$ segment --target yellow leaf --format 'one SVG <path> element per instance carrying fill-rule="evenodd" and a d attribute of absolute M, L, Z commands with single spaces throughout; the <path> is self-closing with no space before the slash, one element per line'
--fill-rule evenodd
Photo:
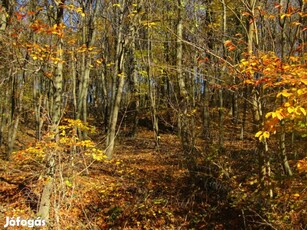
<path fill-rule="evenodd" d="M 290 14 L 282 14 L 281 17 L 281 19 L 284 19 L 286 17 L 290 17 L 292 15 Z"/>
<path fill-rule="evenodd" d="M 265 117 L 267 119 L 273 115 L 273 112 L 270 112 L 266 114 Z"/>
<path fill-rule="evenodd" d="M 293 94 L 286 91 L 288 90 L 285 90 L 277 94 L 277 97 L 280 97 L 282 94 L 282 96 L 287 98 L 291 96 Z"/>
<path fill-rule="evenodd" d="M 307 79 L 302 79 L 300 80 L 303 84 L 307 85 Z"/>
<path fill-rule="evenodd" d="M 265 141 L 265 138 L 262 134 L 259 138 L 260 141 L 263 142 Z"/>
<path fill-rule="evenodd" d="M 74 185 L 68 180 L 69 179 L 65 180 L 65 184 L 69 187 L 72 187 Z"/>
<path fill-rule="evenodd" d="M 253 84 L 255 83 L 251 80 L 248 79 L 243 82 L 246 84 Z"/>
<path fill-rule="evenodd" d="M 284 105 L 285 107 L 289 107 L 290 105 L 289 101 L 288 103 L 287 101 Z"/>
<path fill-rule="evenodd" d="M 306 110 L 302 107 L 300 107 L 300 111 L 304 114 L 305 117 L 306 115 Z"/>
<path fill-rule="evenodd" d="M 284 118 L 281 112 L 282 111 L 278 111 L 277 110 L 276 115 L 279 120 L 282 120 Z"/>
<path fill-rule="evenodd" d="M 93 153 L 92 156 L 93 159 L 99 161 L 101 161 L 103 159 L 103 155 L 99 154 L 97 154 Z"/>
<path fill-rule="evenodd" d="M 306 174 L 307 170 L 307 157 L 302 160 L 299 160 L 297 164 L 298 171 L 301 173 L 305 172 Z"/>
<path fill-rule="evenodd" d="M 84 17 L 85 17 L 85 13 L 81 13 L 81 16 Z"/>
<path fill-rule="evenodd" d="M 303 25 L 299 22 L 293 22 L 292 24 L 295 26 L 300 26 Z"/>
<path fill-rule="evenodd" d="M 298 96 L 302 95 L 303 94 L 303 90 L 302 89 L 298 89 L 297 92 Z"/>
<path fill-rule="evenodd" d="M 258 131 L 255 135 L 256 139 L 257 138 L 264 132 L 262 131 Z"/>
<path fill-rule="evenodd" d="M 292 107 L 288 107 L 287 110 L 289 114 L 290 112 L 290 114 L 294 112 L 295 109 L 291 106 Z"/>
<path fill-rule="evenodd" d="M 270 137 L 270 133 L 267 131 L 266 130 L 263 134 L 264 139 L 265 138 L 269 138 Z"/>
<path fill-rule="evenodd" d="M 79 12 L 77 13 L 82 12 L 82 8 L 80 7 L 76 9 L 76 12 Z"/>
<path fill-rule="evenodd" d="M 247 60 L 243 59 L 242 58 L 241 62 L 243 66 L 247 66 L 249 62 Z"/>
<path fill-rule="evenodd" d="M 283 93 L 282 91 L 282 95 L 285 97 L 288 97 L 292 95 L 293 94 L 286 91 L 284 91 Z"/>

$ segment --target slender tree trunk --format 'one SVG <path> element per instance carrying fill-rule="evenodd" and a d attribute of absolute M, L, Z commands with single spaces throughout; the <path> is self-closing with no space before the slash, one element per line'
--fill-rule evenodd
<path fill-rule="evenodd" d="M 269 155 L 268 148 L 268 144 L 266 139 L 261 140 L 263 141 L 258 141 L 257 149 L 258 153 L 259 161 L 259 179 L 261 188 L 267 190 L 270 198 L 273 198 L 273 193 L 271 179 L 271 172 Z M 260 86 L 255 86 L 252 91 L 252 108 L 254 124 L 253 130 L 256 132 L 262 127 L 264 123 L 262 107 L 262 101 L 261 103 L 263 91 L 260 84 Z M 258 33 L 254 16 L 255 14 L 255 8 L 258 0 L 249 0 L 249 11 L 251 14 L 249 21 L 248 34 L 248 53 L 250 58 L 254 53 L 254 46 L 259 44 L 258 39 Z M 255 74 L 255 79 L 261 77 L 257 74 Z"/>
<path fill-rule="evenodd" d="M 176 58 L 177 76 L 178 80 L 180 96 L 179 113 L 178 120 L 179 131 L 183 148 L 186 153 L 191 153 L 193 149 L 193 141 L 191 135 L 191 130 L 194 127 L 189 127 L 189 96 L 187 91 L 185 82 L 182 69 L 183 55 L 183 46 L 182 42 L 183 38 L 183 23 L 182 14 L 183 6 L 181 0 L 177 0 L 177 37 Z"/>
<path fill-rule="evenodd" d="M 115 96 L 116 97 L 112 98 L 113 101 L 111 109 L 111 113 L 109 119 L 108 131 L 107 135 L 106 144 L 106 155 L 108 159 L 112 159 L 115 144 L 116 128 L 120 106 L 121 99 L 123 91 L 125 80 L 124 66 L 125 46 L 126 46 L 123 31 L 123 10 L 125 7 L 125 0 L 120 1 L 121 6 L 120 13 L 118 23 L 118 29 L 116 49 L 116 56 L 115 65 L 114 78 L 117 79 L 118 77 L 118 85 Z M 115 84 L 115 82 L 112 83 Z"/>
<path fill-rule="evenodd" d="M 219 149 L 222 153 L 224 150 L 224 117 L 223 96 L 223 90 L 221 89 L 218 90 L 219 106 L 219 138 Z"/>
<path fill-rule="evenodd" d="M 115 143 L 116 131 L 116 127 L 118 116 L 120 105 L 123 89 L 124 84 L 125 80 L 125 76 L 120 76 L 119 79 L 119 83 L 117 89 L 117 91 L 114 104 L 113 105 L 113 110 L 112 115 L 110 118 L 110 128 L 108 131 L 108 139 L 106 151 L 106 155 L 108 159 L 112 159 Z"/>
<path fill-rule="evenodd" d="M 81 119 L 83 122 L 87 122 L 87 117 L 88 95 L 88 91 L 90 79 L 91 67 L 91 54 L 87 52 L 83 52 L 82 55 L 80 83 L 78 91 L 78 97 L 77 108 L 78 106 L 77 115 L 77 119 Z M 92 48 L 96 38 L 96 34 L 97 26 L 94 26 L 98 12 L 98 5 L 90 2 L 82 1 L 82 7 L 84 10 L 88 8 L 93 8 L 94 11 L 90 10 L 91 14 L 89 17 L 83 17 L 82 37 L 83 47 L 84 45 L 87 49 Z M 82 134 L 83 138 L 86 138 L 87 134 L 83 130 Z"/>
<path fill-rule="evenodd" d="M 293 175 L 291 168 L 289 164 L 287 155 L 286 146 L 286 140 L 285 123 L 283 119 L 282 121 L 280 121 L 281 130 L 280 139 L 280 144 L 279 149 L 280 147 L 280 153 L 282 160 L 282 166 L 285 174 L 291 176 Z M 280 38 L 280 42 L 281 58 L 284 62 L 285 56 L 285 46 L 286 48 L 285 39 L 285 34 L 284 34 L 286 18 L 283 19 L 279 18 L 279 24 L 281 29 Z M 289 2 L 289 0 L 280 0 L 280 6 L 281 4 L 280 13 L 282 16 L 282 13 L 287 13 L 288 6 Z M 281 97 L 280 103 L 281 105 L 284 103 L 284 99 L 282 95 Z"/>
<path fill-rule="evenodd" d="M 147 29 L 147 61 L 147 72 L 148 84 L 150 103 L 152 122 L 152 124 L 154 133 L 155 147 L 159 149 L 160 140 L 159 129 L 157 113 L 157 101 L 156 96 L 157 98 L 156 85 L 156 79 L 153 78 L 156 77 L 152 75 L 152 51 L 151 34 L 152 32 L 149 26 Z M 148 19 L 149 22 L 152 19 Z"/>
<path fill-rule="evenodd" d="M 8 132 L 8 146 L 7 159 L 9 159 L 11 154 L 12 153 L 16 138 L 20 117 L 22 102 L 21 104 L 22 99 L 23 89 L 22 87 L 20 93 L 18 91 L 19 82 L 18 77 L 14 76 L 11 77 L 12 81 L 12 85 L 11 104 L 11 114 L 9 127 Z"/>
<path fill-rule="evenodd" d="M 0 105 L 0 115 L 1 113 L 0 120 L 0 148 L 2 147 L 3 141 L 3 133 L 5 125 L 5 120 L 4 116 L 5 112 L 4 114 L 5 109 L 5 105 L 1 104 Z"/>
<path fill-rule="evenodd" d="M 245 131 L 246 125 L 247 108 L 247 101 L 248 91 L 248 87 L 246 86 L 244 87 L 243 96 L 243 101 L 244 99 L 243 103 L 242 120 L 241 126 L 240 139 L 243 140 L 244 138 Z"/>
<path fill-rule="evenodd" d="M 17 135 L 20 119 L 22 112 L 23 102 L 22 104 L 24 89 L 24 80 L 26 77 L 27 72 L 25 71 L 28 62 L 29 56 L 26 54 L 25 60 L 23 64 L 23 66 L 24 70 L 22 70 L 21 77 L 17 75 L 15 76 L 13 75 L 11 79 L 12 79 L 12 84 L 11 105 L 11 117 L 8 132 L 8 146 L 7 159 L 9 159 L 14 147 Z"/>
<path fill-rule="evenodd" d="M 58 127 L 60 122 L 62 109 L 62 102 L 63 80 L 63 62 L 59 61 L 56 70 L 53 82 L 53 104 L 51 113 L 52 115 L 52 120 L 51 131 L 54 135 L 54 141 L 57 142 L 59 141 L 59 132 Z M 46 157 L 48 157 L 47 162 L 47 174 L 46 179 L 45 177 L 46 182 L 41 195 L 38 212 L 38 216 L 45 220 L 49 224 L 49 218 L 52 192 L 54 184 L 54 177 L 56 162 L 55 164 L 57 154 L 56 150 Z M 61 0 L 63 1 L 58 5 L 56 22 L 59 27 L 63 20 L 63 12 L 64 10 L 63 5 L 65 0 Z M 60 60 L 63 60 L 63 38 L 59 37 L 57 48 L 58 52 L 57 53 L 57 58 Z"/>
<path fill-rule="evenodd" d="M 221 86 L 218 90 L 219 110 L 219 150 L 222 152 L 224 152 L 224 104 L 223 93 L 223 89 Z M 227 8 L 225 0 L 222 0 L 223 12 L 223 21 L 222 26 L 223 36 L 223 40 L 225 43 L 227 36 L 226 37 L 227 30 Z M 223 67 L 220 76 L 221 80 L 225 74 L 226 69 L 227 68 Z M 225 57 L 226 55 L 226 50 L 224 46 L 222 56 Z"/>
<path fill-rule="evenodd" d="M 35 117 L 36 135 L 37 140 L 39 140 L 40 142 L 42 135 L 42 123 L 43 121 L 41 107 L 42 109 L 43 96 L 41 92 L 43 85 L 42 86 L 42 81 L 40 76 L 35 76 L 33 86 L 33 95 L 34 101 Z"/>
<path fill-rule="evenodd" d="M 107 131 L 108 129 L 108 119 L 110 104 L 109 96 L 107 92 L 107 86 L 106 71 L 105 72 L 106 67 L 104 67 L 104 69 L 101 74 L 102 90 L 103 100 L 102 104 L 103 108 L 103 115 L 104 127 L 104 131 Z"/>
<path fill-rule="evenodd" d="M 232 94 L 232 115 L 234 123 L 236 126 L 238 123 L 238 92 L 234 91 Z M 236 82 L 234 79 L 234 84 L 236 84 Z"/>
<path fill-rule="evenodd" d="M 0 5 L 2 9 L 1 8 L 0 15 L 0 31 L 2 31 L 6 30 L 9 21 L 12 14 L 12 10 L 14 3 L 12 0 L 8 0 L 4 1 L 1 1 Z"/>
<path fill-rule="evenodd" d="M 139 97 L 140 99 L 139 92 L 138 79 L 137 64 L 135 58 L 135 52 L 136 38 L 135 40 L 136 34 L 136 27 L 134 24 L 132 27 L 132 34 L 131 53 L 131 63 L 132 69 L 130 79 L 131 77 L 131 84 L 133 100 L 132 102 L 133 120 L 133 124 L 132 129 L 130 133 L 131 136 L 134 137 L 136 136 L 137 132 L 139 117 L 139 110 L 140 102 Z"/>
<path fill-rule="evenodd" d="M 159 129 L 157 113 L 156 104 L 156 88 L 154 81 L 151 80 L 151 77 L 149 77 L 148 80 L 149 93 L 150 97 L 151 107 L 152 123 L 154 132 L 155 148 L 159 148 L 160 140 Z M 150 73 L 150 66 L 147 71 L 149 75 Z"/>
<path fill-rule="evenodd" d="M 204 79 L 203 84 L 203 134 L 206 139 L 210 139 L 210 121 L 209 104 L 210 99 L 209 95 L 209 91 L 208 87 L 209 83 L 207 79 Z"/>

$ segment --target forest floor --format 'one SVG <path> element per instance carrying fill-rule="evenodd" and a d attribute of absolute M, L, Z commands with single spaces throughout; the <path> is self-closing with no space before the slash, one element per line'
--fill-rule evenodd
<path fill-rule="evenodd" d="M 261 207 L 267 205 L 257 194 L 257 168 L 253 143 L 250 139 L 225 141 L 226 149 L 225 153 L 220 154 L 202 140 L 198 142 L 199 156 L 196 160 L 195 176 L 191 176 L 191 172 L 187 168 L 187 158 L 182 152 L 179 138 L 172 134 L 161 134 L 161 144 L 159 149 L 155 148 L 152 136 L 152 131 L 141 130 L 136 138 L 119 137 L 114 157 L 112 161 L 91 162 L 86 158 L 80 159 L 73 177 L 68 176 L 68 170 L 64 169 L 57 183 L 55 190 L 56 198 L 53 202 L 58 205 L 51 218 L 59 217 L 58 225 L 63 229 L 235 229 L 275 229 L 267 220 L 267 216 L 262 216 L 262 207 L 256 210 L 250 203 L 258 203 Z M 0 225 L 4 226 L 5 216 L 19 216 L 29 219 L 35 215 L 40 192 L 44 183 L 40 176 L 42 168 L 34 163 L 26 164 L 1 160 L 0 165 Z M 289 194 L 288 199 L 294 194 L 299 194 L 286 189 L 296 187 L 300 192 L 300 200 L 303 194 L 300 190 L 303 186 L 302 181 L 286 180 L 287 187 L 280 194 Z M 303 209 L 304 203 L 299 203 L 298 212 L 288 218 L 298 218 L 298 227 L 307 224 L 302 222 L 306 213 Z M 293 204 L 288 201 L 287 206 Z"/>

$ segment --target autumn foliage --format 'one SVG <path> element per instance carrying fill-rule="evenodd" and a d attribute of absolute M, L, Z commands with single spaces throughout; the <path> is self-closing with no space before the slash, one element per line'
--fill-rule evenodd
<path fill-rule="evenodd" d="M 218 1 L 158 0 L 79 1 L 67 0 L 33 1 L 0 1 L 0 226 L 7 216 L 34 219 L 42 216 L 47 219 L 49 229 L 291 229 L 306 229 L 307 121 L 307 53 L 306 0 L 265 1 L 253 0 Z"/>

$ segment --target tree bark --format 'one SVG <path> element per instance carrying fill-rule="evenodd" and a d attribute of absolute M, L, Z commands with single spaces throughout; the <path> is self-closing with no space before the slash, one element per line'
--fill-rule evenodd
<path fill-rule="evenodd" d="M 115 97 L 111 98 L 112 101 L 111 106 L 111 112 L 108 123 L 108 130 L 106 142 L 106 155 L 108 159 L 112 159 L 115 144 L 116 132 L 116 128 L 120 106 L 121 99 L 123 91 L 125 81 L 124 64 L 124 60 L 126 41 L 124 37 L 123 24 L 123 18 L 124 14 L 123 10 L 125 7 L 125 0 L 121 0 L 120 3 L 121 9 L 119 10 L 118 29 L 116 49 L 116 56 L 115 65 L 114 78 L 118 80 L 117 90 L 115 92 Z M 115 82 L 112 83 L 115 84 Z"/>
<path fill-rule="evenodd" d="M 183 43 L 182 45 L 183 37 L 183 23 L 182 12 L 183 6 L 181 0 L 177 0 L 177 30 L 176 34 L 177 36 L 176 59 L 177 76 L 178 80 L 179 88 L 179 111 L 178 122 L 179 132 L 183 149 L 187 153 L 191 153 L 193 149 L 193 142 L 191 132 L 192 127 L 189 127 L 189 116 L 188 118 L 189 112 L 189 96 L 187 91 L 182 69 L 183 55 Z"/>
<path fill-rule="evenodd" d="M 285 174 L 289 176 L 292 176 L 293 174 L 290 166 L 288 160 L 286 148 L 286 140 L 285 123 L 283 119 L 282 121 L 280 121 L 281 130 L 280 139 L 280 144 L 279 149 L 280 147 L 280 153 L 282 160 L 282 166 Z M 280 38 L 280 42 L 281 58 L 283 62 L 285 59 L 285 49 L 286 47 L 284 29 L 285 31 L 285 25 L 286 20 L 285 18 L 283 19 L 279 18 L 279 24 L 281 29 Z M 280 10 L 280 14 L 286 13 L 288 8 L 289 0 L 280 0 L 280 4 L 281 6 Z M 280 103 L 281 105 L 284 103 L 284 99 L 282 95 L 281 97 Z"/>
<path fill-rule="evenodd" d="M 51 133 L 53 133 L 55 142 L 59 142 L 59 132 L 58 127 L 61 119 L 62 107 L 62 102 L 63 80 L 63 61 L 62 63 L 63 57 L 63 38 L 59 37 L 57 48 L 57 58 L 60 60 L 57 65 L 55 74 L 53 82 L 53 99 L 52 116 Z M 47 174 L 45 180 L 45 185 L 42 192 L 40 201 L 39 206 L 38 215 L 48 223 L 49 219 L 51 200 L 52 192 L 54 184 L 55 161 L 56 157 L 56 149 L 51 153 L 46 157 L 48 157 L 47 162 Z M 58 6 L 57 10 L 57 14 L 56 23 L 59 27 L 62 23 L 63 19 L 63 12 L 64 10 L 63 5 L 66 0 L 62 0 Z"/>
<path fill-rule="evenodd" d="M 91 66 L 91 54 L 87 52 L 83 52 L 82 54 L 80 83 L 78 90 L 77 110 L 77 114 L 76 118 L 82 120 L 83 122 L 87 122 L 88 90 L 90 80 Z M 97 30 L 97 26 L 95 26 L 96 19 L 98 12 L 98 4 L 94 4 L 90 2 L 83 1 L 82 6 L 83 10 L 89 8 L 93 8 L 93 10 L 90 10 L 90 17 L 83 17 L 82 38 L 82 45 L 86 47 L 87 49 L 91 48 L 94 44 L 96 37 Z M 87 136 L 86 131 L 81 134 L 84 138 Z"/>

